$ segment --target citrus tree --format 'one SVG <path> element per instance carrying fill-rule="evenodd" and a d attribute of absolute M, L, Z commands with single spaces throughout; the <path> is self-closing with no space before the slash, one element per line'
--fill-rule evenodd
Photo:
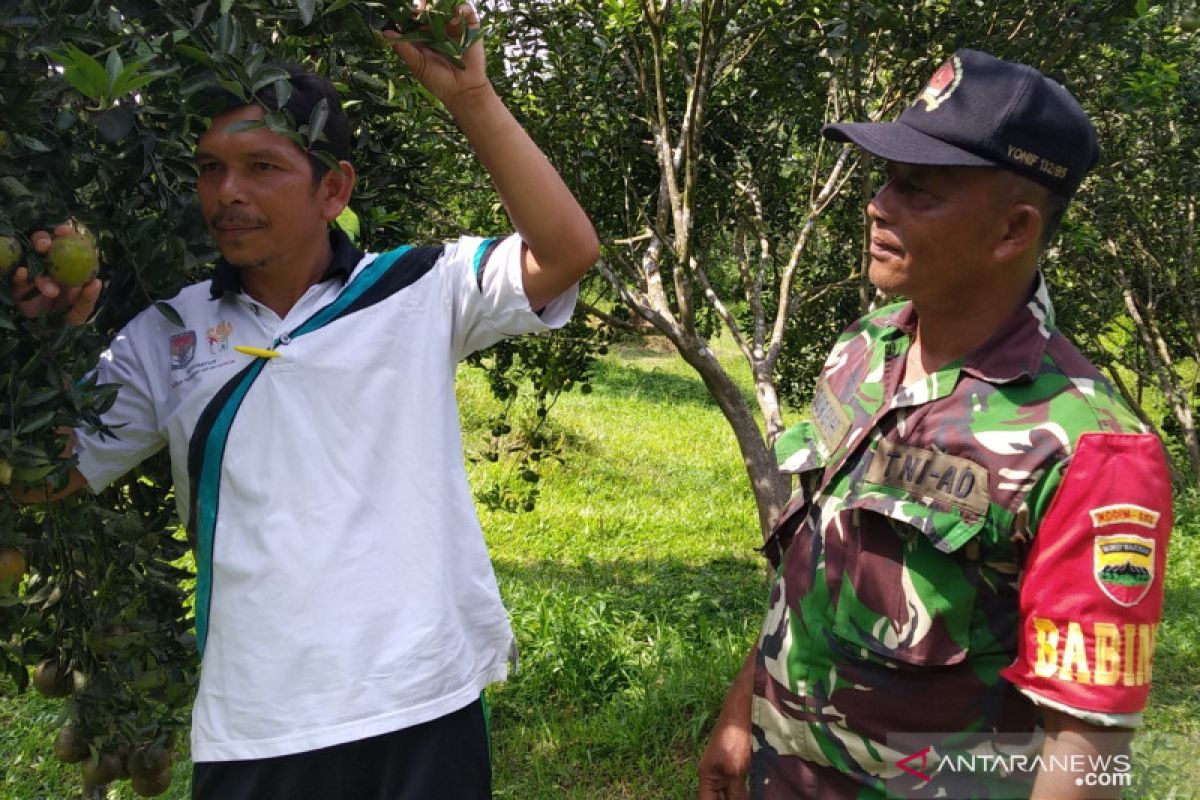
<path fill-rule="evenodd" d="M 534 124 L 575 133 L 547 138 L 568 149 L 605 247 L 601 268 L 622 310 L 664 336 L 701 377 L 730 425 L 755 496 L 761 528 L 766 533 L 789 495 L 788 480 L 777 471 L 771 445 L 785 427 L 783 400 L 803 403 L 835 334 L 859 314 L 881 301 L 867 281 L 863 209 L 880 180 L 871 162 L 853 147 L 823 143 L 818 130 L 829 120 L 891 120 L 906 105 L 937 67 L 958 47 L 978 48 L 1058 74 L 1088 65 L 1095 49 L 1128 36 L 1128 22 L 1140 13 L 1134 0 L 1059 0 L 1040 4 L 954 0 L 886 3 L 834 0 L 800 3 L 783 0 L 511 0 L 508 19 L 522 21 L 516 81 L 527 88 Z M 747 398 L 712 344 L 718 334 L 734 342 L 753 381 L 753 395 Z"/>
<path fill-rule="evenodd" d="M 1200 230 L 1197 225 L 1197 206 L 1200 201 L 1200 172 L 1194 155 L 1200 148 L 1200 17 L 1194 2 L 1139 4 L 1138 13 L 1130 17 L 1120 38 L 1096 50 L 1072 72 L 1088 89 L 1085 101 L 1097 125 L 1104 155 L 1093 180 L 1086 184 L 1078 203 L 1078 211 L 1062 242 L 1057 278 L 1069 295 L 1065 320 L 1096 362 L 1104 367 L 1146 424 L 1163 436 L 1173 461 L 1176 482 L 1185 486 L 1200 473 L 1200 378 L 1200 309 L 1195 299 L 1200 291 Z"/>
<path fill-rule="evenodd" d="M 16 264 L 78 282 L 98 260 L 105 290 L 94 320 L 69 327 L 57 313 L 25 320 L 7 289 L 0 294 L 0 666 L 16 684 L 64 701 L 66 723 L 51 748 L 64 761 L 80 764 L 86 793 L 126 776 L 147 797 L 166 791 L 171 759 L 187 722 L 198 667 L 192 632 L 190 544 L 177 524 L 166 456 L 154 457 L 111 488 L 47 506 L 17 502 L 23 491 L 61 487 L 72 465 L 62 454 L 70 428 L 99 425 L 118 388 L 99 385 L 88 374 L 108 339 L 135 314 L 203 276 L 216 256 L 195 198 L 192 151 L 213 113 L 214 86 L 253 102 L 256 92 L 285 78 L 282 62 L 301 62 L 335 81 L 351 118 L 359 182 L 347 226 L 364 249 L 383 249 L 403 242 L 437 240 L 464 232 L 501 233 L 510 225 L 448 115 L 425 96 L 377 31 L 386 24 L 456 60 L 474 37 L 452 38 L 445 27 L 454 3 L 439 0 L 418 20 L 406 3 L 339 0 L 251 0 L 196 3 L 182 0 L 0 0 L 0 269 L 5 287 Z M 503 413 L 481 451 L 491 460 L 511 460 L 510 479 L 488 488 L 486 498 L 499 508 L 528 508 L 536 497 L 537 461 L 555 448 L 538 429 L 559 391 L 586 381 L 595 344 L 594 329 L 579 321 L 560 336 L 513 344 L 477 357 L 509 413 L 517 395 L 531 395 L 540 414 L 518 440 Z M 265 122 L 306 149 L 320 138 L 327 110 L 319 107 L 309 119 L 293 119 L 280 108 L 268 107 Z M 68 251 L 42 257 L 31 247 L 30 235 L 68 221 L 79 230 Z"/>

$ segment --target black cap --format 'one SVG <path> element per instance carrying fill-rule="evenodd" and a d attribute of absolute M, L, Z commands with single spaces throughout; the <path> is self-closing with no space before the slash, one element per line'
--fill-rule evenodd
<path fill-rule="evenodd" d="M 912 105 L 892 123 L 840 123 L 825 125 L 821 133 L 831 140 L 853 142 L 874 155 L 894 162 L 947 166 L 992 166 L 1008 169 L 1034 181 L 1069 199 L 1100 156 L 1095 132 L 1084 110 L 1063 86 L 1030 67 L 1006 62 L 982 52 L 962 48 L 938 69 Z"/>

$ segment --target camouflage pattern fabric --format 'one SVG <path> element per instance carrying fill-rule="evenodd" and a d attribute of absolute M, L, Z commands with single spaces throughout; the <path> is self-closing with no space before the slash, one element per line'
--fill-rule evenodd
<path fill-rule="evenodd" d="M 900 384 L 916 316 L 911 306 L 891 306 L 859 320 L 838 340 L 820 376 L 810 419 L 789 430 L 776 445 L 781 468 L 798 476 L 799 486 L 764 549 L 777 570 L 760 638 L 752 712 L 754 745 L 751 785 L 755 798 L 885 798 L 885 781 L 904 776 L 895 763 L 909 753 L 888 750 L 886 736 L 896 732 L 1032 732 L 1037 716 L 1033 704 L 999 675 L 1015 658 L 1018 633 L 1018 582 L 1026 552 L 1080 435 L 1089 431 L 1144 432 L 1105 378 L 1053 326 L 1053 310 L 1041 275 L 1030 299 L 981 349 L 910 386 Z"/>

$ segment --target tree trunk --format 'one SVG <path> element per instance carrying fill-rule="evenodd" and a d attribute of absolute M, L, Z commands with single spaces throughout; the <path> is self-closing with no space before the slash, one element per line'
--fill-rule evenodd
<path fill-rule="evenodd" d="M 732 428 L 746 469 L 749 476 L 756 503 L 761 531 L 765 541 L 788 499 L 790 488 L 788 477 L 779 470 L 772 448 L 767 444 L 751 410 L 737 386 L 723 369 L 713 353 L 699 339 L 675 341 L 677 348 L 686 362 L 698 372 Z"/>
<path fill-rule="evenodd" d="M 1152 317 L 1143 313 L 1144 304 L 1140 303 L 1132 290 L 1127 287 L 1123 292 L 1126 308 L 1144 345 L 1146 356 L 1158 379 L 1157 383 L 1164 395 L 1181 430 L 1181 437 L 1188 455 L 1193 475 L 1200 474 L 1200 438 L 1197 433 L 1191 407 L 1188 401 L 1188 390 L 1181 385 L 1170 351 Z"/>
<path fill-rule="evenodd" d="M 780 403 L 774 380 L 773 369 L 765 360 L 755 360 L 751 364 L 753 378 L 755 386 L 756 398 L 766 426 L 766 442 L 772 447 L 774 443 L 785 430 Z"/>

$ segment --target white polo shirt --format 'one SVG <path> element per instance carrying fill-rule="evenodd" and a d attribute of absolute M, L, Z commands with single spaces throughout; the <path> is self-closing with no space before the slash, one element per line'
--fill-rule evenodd
<path fill-rule="evenodd" d="M 512 637 L 466 480 L 454 383 L 458 360 L 505 337 L 559 327 L 569 319 L 578 292 L 574 288 L 538 314 L 532 312 L 522 289 L 520 240 L 515 235 L 496 243 L 468 236 L 442 248 L 362 257 L 345 283 L 334 278 L 311 287 L 283 319 L 242 292 L 211 293 L 211 282 L 189 286 L 168 302 L 184 322 L 181 327 L 152 306 L 120 331 L 98 366 L 100 381 L 121 385 L 115 406 L 103 416 L 118 438 L 78 431 L 78 467 L 96 492 L 165 445 L 170 451 L 178 508 L 197 544 L 197 634 L 203 656 L 200 683 L 193 711 L 192 758 L 199 762 L 284 756 L 378 735 L 438 718 L 474 701 L 487 683 L 505 679 Z M 238 346 L 278 352 L 271 358 L 246 354 Z"/>

